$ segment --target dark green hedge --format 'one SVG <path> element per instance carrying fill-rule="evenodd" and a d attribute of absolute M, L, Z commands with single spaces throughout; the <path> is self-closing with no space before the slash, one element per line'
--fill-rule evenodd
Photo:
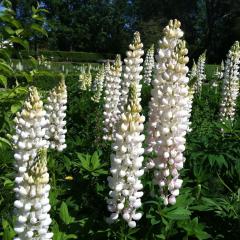
<path fill-rule="evenodd" d="M 44 55 L 43 56 L 50 60 L 62 62 L 68 61 L 73 62 L 92 62 L 90 63 L 98 62 L 103 59 L 111 58 L 115 57 L 111 54 L 109 54 L 103 53 L 105 54 L 98 53 L 80 52 L 60 51 L 55 51 L 39 50 L 38 52 L 38 56 Z M 34 56 L 35 56 L 35 52 L 30 50 L 29 52 L 27 51 L 21 51 L 21 54 L 23 58 L 27 58 L 29 55 Z"/>
<path fill-rule="evenodd" d="M 17 74 L 16 77 L 19 84 L 24 85 L 33 85 L 37 87 L 42 90 L 49 90 L 56 86 L 61 77 L 60 78 L 60 74 L 58 74 L 46 71 L 42 71 L 40 72 L 35 74 L 33 78 L 32 82 L 28 83 L 26 78 L 21 74 Z M 65 76 L 65 80 L 67 85 L 72 86 L 73 84 L 78 82 L 79 76 L 80 75 L 74 74 L 69 74 Z M 15 79 L 9 79 L 10 81 L 9 80 L 10 85 L 16 84 L 15 83 Z"/>

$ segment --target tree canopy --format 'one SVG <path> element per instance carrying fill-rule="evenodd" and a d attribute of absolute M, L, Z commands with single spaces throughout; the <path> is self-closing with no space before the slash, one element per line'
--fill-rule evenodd
<path fill-rule="evenodd" d="M 219 62 L 225 56 L 227 51 L 234 41 L 240 39 L 240 0 L 165 0 L 63 0 L 43 0 L 39 3 L 48 10 L 47 21 L 45 28 L 48 32 L 48 39 L 41 39 L 38 47 L 53 50 L 106 52 L 111 53 L 124 53 L 128 42 L 132 37 L 132 33 L 137 30 L 141 32 L 143 41 L 147 48 L 153 43 L 157 43 L 162 33 L 162 29 L 170 19 L 175 18 L 179 19 L 182 23 L 189 49 L 191 57 L 196 57 L 207 48 L 207 57 L 210 62 Z M 31 6 L 38 3 L 33 0 L 12 0 L 14 9 L 17 13 L 17 17 L 28 22 L 31 11 Z"/>

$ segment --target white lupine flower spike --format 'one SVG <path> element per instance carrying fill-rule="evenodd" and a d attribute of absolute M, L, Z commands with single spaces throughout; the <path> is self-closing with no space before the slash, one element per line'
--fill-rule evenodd
<path fill-rule="evenodd" d="M 236 100 L 239 94 L 239 76 L 240 52 L 240 48 L 239 43 L 240 42 L 236 41 L 231 48 L 228 53 L 226 62 L 225 63 L 225 67 L 223 77 L 222 96 L 220 112 L 220 119 L 223 123 L 224 121 L 225 120 L 229 120 L 233 121 L 234 120 L 236 104 Z"/>
<path fill-rule="evenodd" d="M 22 176 L 22 180 L 20 185 L 15 188 L 17 199 L 14 204 L 16 210 L 17 222 L 14 229 L 17 234 L 16 240 L 45 240 L 52 239 L 53 233 L 49 232 L 48 229 L 52 221 L 50 216 L 48 212 L 50 211 L 51 207 L 49 203 L 49 197 L 50 185 L 48 184 L 49 180 L 49 175 L 47 171 L 47 148 L 43 148 L 38 150 L 37 156 L 32 164 L 28 166 L 26 172 Z"/>
<path fill-rule="evenodd" d="M 43 108 L 43 103 L 40 99 L 37 89 L 34 87 L 29 88 L 29 97 L 25 102 L 22 110 L 17 115 L 15 119 L 16 126 L 15 129 L 15 134 L 13 137 L 14 157 L 16 161 L 15 166 L 17 173 L 15 180 L 16 187 L 13 189 L 16 193 L 16 200 L 14 204 L 16 211 L 17 221 L 14 229 L 18 236 L 15 240 L 40 239 L 52 239 L 52 234 L 47 232 L 48 227 L 51 222 L 50 216 L 46 213 L 51 209 L 47 199 L 48 197 L 49 185 L 39 185 L 35 178 L 34 169 L 38 161 L 39 153 L 40 148 L 48 148 L 48 143 L 44 138 L 46 131 L 46 127 L 48 123 L 46 119 L 46 112 Z M 48 176 L 45 172 L 45 167 L 43 166 L 42 176 L 48 183 Z M 40 214 L 42 220 L 39 222 L 37 218 Z M 38 209 L 41 203 L 41 210 Z M 40 173 L 39 169 L 35 173 Z"/>
<path fill-rule="evenodd" d="M 87 72 L 85 72 L 85 67 L 84 70 L 80 73 L 79 78 L 80 89 L 84 91 L 89 90 L 91 88 L 92 82 L 91 65 L 88 65 Z"/>
<path fill-rule="evenodd" d="M 103 87 L 105 74 L 103 65 L 98 71 L 94 80 L 92 89 L 93 93 L 93 95 L 91 99 L 95 102 L 99 102 L 101 98 L 102 94 Z"/>
<path fill-rule="evenodd" d="M 144 68 L 140 65 L 144 62 L 142 57 L 144 53 L 143 49 L 143 45 L 140 38 L 140 34 L 139 32 L 135 32 L 133 42 L 129 45 L 129 49 L 126 53 L 126 57 L 127 56 L 124 60 L 125 65 L 123 71 L 123 78 L 121 88 L 121 94 L 119 104 L 119 109 L 121 113 L 124 112 L 125 106 L 127 103 L 130 84 L 134 81 L 139 89 L 137 89 L 137 93 L 139 97 L 141 93 L 141 85 L 138 83 L 142 80 L 142 75 L 140 74 L 143 69 Z"/>
<path fill-rule="evenodd" d="M 29 87 L 29 97 L 25 102 L 21 112 L 18 112 L 14 120 L 16 125 L 15 128 L 15 135 L 13 136 L 14 156 L 16 163 L 15 165 L 17 170 L 19 170 L 19 184 L 22 176 L 26 171 L 27 167 L 33 163 L 33 159 L 36 157 L 38 149 L 48 146 L 48 142 L 44 139 L 46 132 L 46 127 L 48 123 L 46 116 L 46 112 L 43 108 L 43 103 L 40 99 L 40 97 L 36 88 L 37 87 Z"/>
<path fill-rule="evenodd" d="M 145 83 L 149 85 L 151 84 L 152 76 L 154 65 L 154 44 L 152 44 L 152 46 L 148 49 L 144 63 L 144 76 L 143 78 Z"/>
<path fill-rule="evenodd" d="M 63 119 L 66 117 L 67 101 L 67 91 L 64 78 L 64 75 L 60 76 L 62 77 L 58 85 L 50 91 L 45 108 L 46 108 L 49 123 L 48 130 L 46 135 L 46 139 L 49 141 L 51 150 L 52 149 L 58 149 L 56 150 L 60 152 L 62 151 L 66 148 L 65 139 L 65 135 L 67 131 L 65 127 L 66 123 L 67 122 Z"/>
<path fill-rule="evenodd" d="M 144 127 L 143 123 L 145 120 L 144 116 L 140 115 L 141 110 L 140 99 L 138 96 L 136 83 L 132 83 L 130 87 L 129 102 L 125 110 L 121 115 L 119 122 L 119 127 L 112 148 L 115 153 L 111 155 L 111 167 L 110 171 L 112 176 L 108 178 L 108 182 L 111 189 L 109 193 L 110 198 L 108 200 L 108 210 L 112 213 L 108 219 L 108 222 L 111 223 L 117 220 L 121 214 L 123 220 L 127 221 L 129 227 L 133 228 L 136 227 L 136 221 L 142 217 L 142 213 L 136 211 L 142 206 L 141 199 L 143 195 L 142 190 L 143 186 L 141 182 L 140 177 L 145 173 L 142 166 L 144 150 L 142 146 L 145 137 L 142 133 Z"/>
<path fill-rule="evenodd" d="M 198 59 L 197 66 L 196 79 L 197 77 L 195 84 L 195 90 L 194 90 L 197 94 L 201 94 L 202 86 L 203 83 L 206 79 L 205 68 L 206 56 L 206 52 L 205 52 L 201 54 Z"/>
<path fill-rule="evenodd" d="M 117 120 L 118 122 L 119 115 L 118 102 L 119 104 L 120 91 L 121 85 L 120 87 L 122 68 L 122 63 L 120 57 L 120 55 L 117 55 L 114 63 L 110 70 L 109 74 L 106 74 L 104 98 L 104 113 L 103 111 L 104 119 L 104 130 L 103 128 L 104 134 L 103 139 L 111 141 L 113 138 L 115 131 Z"/>
<path fill-rule="evenodd" d="M 104 66 L 104 88 L 106 88 L 107 80 L 109 78 L 111 67 L 109 60 L 108 60 Z"/>
<path fill-rule="evenodd" d="M 154 183 L 159 186 L 161 195 L 165 205 L 171 204 L 175 204 L 176 198 L 179 194 L 179 190 L 183 182 L 179 177 L 179 170 L 183 169 L 183 164 L 185 160 L 183 153 L 186 141 L 185 136 L 189 128 L 190 122 L 191 106 L 193 95 L 189 90 L 188 84 L 189 80 L 187 76 L 188 68 L 186 65 L 189 59 L 186 55 L 188 51 L 183 40 L 180 39 L 183 37 L 183 32 L 180 28 L 181 24 L 178 20 L 171 20 L 166 28 L 165 26 L 163 39 L 159 43 L 159 47 L 156 59 L 155 79 L 153 81 L 152 97 L 150 103 L 150 107 L 148 127 L 148 137 L 147 141 L 148 147 L 145 153 L 151 153 L 154 157 L 148 161 L 147 166 L 149 169 L 153 168 L 154 176 Z"/>

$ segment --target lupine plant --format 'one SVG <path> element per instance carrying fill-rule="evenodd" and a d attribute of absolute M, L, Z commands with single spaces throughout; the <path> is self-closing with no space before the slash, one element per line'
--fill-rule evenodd
<path fill-rule="evenodd" d="M 46 106 L 45 106 L 47 114 L 47 118 L 49 123 L 45 138 L 49 141 L 51 149 L 55 149 L 60 152 L 64 150 L 66 148 L 65 139 L 65 135 L 67 131 L 65 127 L 66 123 L 64 119 L 66 116 L 67 92 L 65 82 L 63 74 L 59 83 L 55 88 L 51 90 L 49 96 L 48 95 Z"/>
<path fill-rule="evenodd" d="M 206 78 L 205 69 L 206 56 L 206 52 L 205 52 L 201 54 L 198 59 L 197 63 L 196 80 L 194 87 L 195 87 L 195 91 L 197 94 L 201 94 L 202 86 L 203 83 Z"/>
<path fill-rule="evenodd" d="M 108 75 L 106 75 L 106 81 L 105 79 L 106 85 L 104 95 L 104 113 L 103 111 L 104 119 L 104 134 L 103 138 L 106 140 L 112 140 L 115 132 L 116 124 L 118 120 L 119 116 L 119 112 L 118 105 L 120 96 L 120 92 L 121 84 L 120 86 L 121 79 L 122 67 L 122 63 L 120 57 L 120 55 L 117 55 L 114 63 L 111 67 L 110 71 Z"/>
<path fill-rule="evenodd" d="M 153 71 L 154 65 L 154 44 L 152 44 L 152 46 L 148 49 L 144 63 L 144 74 L 143 78 L 145 83 L 149 85 L 151 83 Z"/>
<path fill-rule="evenodd" d="M 165 205 L 176 203 L 176 198 L 179 194 L 179 190 L 183 182 L 179 177 L 179 170 L 183 169 L 183 164 L 185 160 L 183 153 L 185 149 L 185 136 L 190 124 L 189 120 L 191 107 L 192 94 L 189 94 L 188 79 L 186 75 L 188 71 L 187 63 L 189 58 L 186 55 L 188 52 L 185 41 L 181 40 L 183 36 L 183 32 L 180 28 L 180 22 L 172 19 L 163 31 L 164 37 L 159 43 L 158 53 L 156 57 L 157 62 L 155 72 L 156 76 L 153 83 L 152 97 L 150 103 L 150 109 L 148 127 L 148 148 L 146 152 L 153 154 L 153 159 L 150 159 L 147 166 L 154 169 L 154 183 L 159 186 L 161 195 Z"/>
<path fill-rule="evenodd" d="M 223 78 L 222 95 L 221 105 L 220 112 L 220 119 L 223 123 L 225 120 L 229 120 L 233 121 L 234 119 L 235 114 L 236 100 L 239 94 L 239 75 L 240 53 L 240 48 L 239 43 L 240 42 L 236 41 L 231 48 L 228 53 L 226 62 L 225 63 Z"/>
<path fill-rule="evenodd" d="M 120 214 L 125 221 L 127 221 L 129 227 L 133 228 L 136 227 L 136 221 L 142 217 L 142 213 L 135 211 L 142 206 L 141 197 L 143 196 L 142 185 L 140 178 L 144 173 L 143 166 L 142 168 L 144 148 L 142 147 L 142 143 L 146 137 L 142 133 L 144 127 L 143 123 L 145 119 L 144 116 L 140 115 L 141 110 L 140 99 L 138 96 L 136 82 L 131 84 L 130 88 L 128 104 L 125 111 L 121 114 L 117 131 L 115 136 L 115 140 L 112 146 L 112 148 L 115 153 L 111 155 L 111 167 L 110 171 L 112 176 L 108 178 L 108 182 L 111 189 L 109 193 L 110 198 L 108 200 L 108 209 L 111 213 L 110 218 L 107 220 L 111 223 L 118 219 Z"/>
<path fill-rule="evenodd" d="M 46 116 L 46 112 L 43 108 L 43 103 L 40 99 L 37 89 L 34 87 L 29 88 L 29 97 L 25 102 L 22 111 L 18 113 L 15 119 L 16 127 L 15 134 L 13 137 L 14 149 L 15 167 L 17 171 L 17 175 L 15 179 L 15 184 L 16 200 L 14 204 L 16 211 L 17 220 L 14 229 L 18 236 L 14 240 L 36 239 L 43 240 L 52 238 L 52 233 L 48 233 L 48 228 L 51 222 L 51 219 L 48 213 L 50 209 L 48 194 L 50 189 L 50 185 L 48 185 L 48 176 L 46 164 L 46 148 L 48 148 L 48 142 L 44 137 L 46 133 L 46 127 L 48 123 Z"/>
<path fill-rule="evenodd" d="M 143 68 L 141 65 L 143 63 L 143 59 L 142 57 L 144 53 L 143 49 L 143 44 L 141 43 L 140 34 L 139 32 L 135 32 L 133 42 L 129 45 L 129 49 L 126 53 L 126 57 L 127 56 L 124 60 L 125 65 L 123 71 L 123 78 L 121 86 L 121 94 L 119 104 L 119 108 L 120 112 L 123 112 L 127 103 L 128 96 L 130 84 L 133 82 L 136 82 L 136 86 L 140 88 L 138 89 L 137 90 L 139 97 L 140 95 L 141 89 L 141 85 L 138 83 L 141 81 L 142 77 L 141 72 Z"/>
<path fill-rule="evenodd" d="M 102 65 L 101 67 L 98 71 L 94 80 L 92 89 L 93 93 L 92 100 L 95 102 L 99 102 L 101 98 L 103 89 L 105 74 L 104 68 Z"/>

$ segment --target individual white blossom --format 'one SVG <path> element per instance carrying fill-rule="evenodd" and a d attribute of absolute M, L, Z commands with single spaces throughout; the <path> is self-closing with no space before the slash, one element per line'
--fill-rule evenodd
<path fill-rule="evenodd" d="M 112 140 L 114 135 L 117 121 L 118 121 L 119 115 L 118 103 L 119 103 L 120 92 L 121 84 L 120 86 L 121 79 L 122 67 L 122 63 L 120 57 L 120 55 L 117 55 L 114 63 L 110 70 L 109 74 L 106 75 L 106 81 L 105 79 L 106 85 L 105 84 L 104 102 L 104 113 L 103 111 L 104 119 L 104 130 L 103 128 L 104 134 L 103 139 L 106 140 Z"/>
<path fill-rule="evenodd" d="M 92 100 L 95 102 L 99 102 L 101 98 L 103 89 L 103 88 L 105 73 L 103 65 L 98 71 L 94 80 L 92 89 L 93 93 Z"/>
<path fill-rule="evenodd" d="M 197 77 L 195 84 L 195 92 L 198 94 L 200 94 L 202 89 L 202 85 L 205 79 L 206 79 L 205 68 L 206 56 L 206 52 L 205 52 L 201 54 L 198 59 L 197 66 L 196 79 Z"/>
<path fill-rule="evenodd" d="M 139 32 L 135 32 L 133 42 L 129 45 L 129 49 L 126 53 L 126 57 L 127 56 L 124 60 L 125 65 L 123 69 L 123 78 L 121 86 L 121 94 L 119 104 L 119 108 L 120 112 L 124 112 L 125 105 L 127 104 L 128 95 L 129 89 L 129 87 L 132 82 L 136 82 L 136 86 L 140 88 L 138 90 L 137 88 L 137 93 L 140 97 L 141 91 L 141 85 L 138 83 L 141 81 L 142 77 L 141 72 L 143 68 L 141 65 L 143 62 L 142 55 L 143 57 L 144 52 L 142 48 L 143 48 L 143 44 L 141 43 L 140 34 Z"/>
<path fill-rule="evenodd" d="M 67 122 L 63 119 L 66 117 L 67 91 L 65 83 L 64 77 L 62 74 L 62 78 L 57 86 L 51 90 L 49 95 L 47 99 L 47 102 L 45 107 L 46 109 L 49 122 L 48 130 L 46 134 L 46 139 L 48 139 L 50 146 L 51 149 L 56 149 L 60 152 L 66 148 L 65 139 L 65 135 L 67 131 L 65 127 L 66 123 Z"/>
<path fill-rule="evenodd" d="M 50 211 L 51 207 L 49 203 L 49 193 L 50 189 L 49 180 L 49 175 L 47 171 L 47 148 L 43 148 L 38 150 L 37 156 L 31 164 L 28 164 L 27 168 L 24 174 L 22 175 L 21 184 L 17 183 L 17 187 L 14 189 L 16 193 L 17 199 L 14 203 L 17 218 L 17 222 L 14 229 L 18 236 L 13 239 L 15 240 L 45 240 L 52 239 L 53 233 L 49 232 L 48 228 L 52 221 L 50 216 L 48 212 Z"/>
<path fill-rule="evenodd" d="M 47 230 L 51 220 L 47 213 L 51 207 L 45 199 L 43 203 L 42 200 L 48 197 L 49 185 L 46 187 L 36 187 L 38 183 L 33 179 L 34 175 L 34 167 L 38 160 L 37 156 L 40 148 L 48 148 L 48 142 L 44 139 L 48 122 L 46 118 L 46 112 L 43 108 L 43 103 L 40 99 L 37 89 L 34 87 L 29 88 L 29 97 L 25 102 L 21 112 L 18 112 L 14 121 L 16 122 L 15 131 L 13 138 L 14 157 L 16 161 L 14 165 L 17 171 L 15 182 L 16 201 L 14 203 L 16 210 L 16 214 L 17 220 L 14 229 L 18 236 L 14 240 L 31 239 L 51 239 L 52 234 L 48 233 Z M 44 178 L 49 177 L 43 173 L 43 174 Z M 41 222 L 37 217 L 41 216 Z M 41 206 L 37 205 L 38 201 Z M 41 201 L 39 202 L 40 197 Z"/>
<path fill-rule="evenodd" d="M 151 84 L 152 76 L 154 65 L 154 44 L 152 44 L 152 46 L 148 49 L 144 63 L 144 76 L 143 78 L 145 83 L 149 85 Z"/>
<path fill-rule="evenodd" d="M 240 42 L 236 41 L 231 48 L 228 53 L 226 62 L 225 63 L 225 68 L 223 76 L 222 97 L 220 111 L 220 120 L 224 122 L 224 120 L 234 120 L 236 104 L 236 100 L 239 94 L 239 75 L 240 53 L 240 48 L 239 43 Z"/>
<path fill-rule="evenodd" d="M 149 168 L 153 168 L 154 172 L 154 183 L 159 186 L 161 195 L 165 205 L 170 204 L 175 204 L 176 198 L 179 194 L 179 190 L 183 182 L 179 177 L 179 170 L 183 169 L 183 164 L 185 160 L 183 153 L 186 141 L 185 136 L 189 128 L 190 122 L 191 106 L 193 95 L 188 86 L 189 79 L 186 75 L 188 71 L 187 63 L 189 58 L 186 55 L 188 51 L 185 45 L 185 41 L 181 40 L 183 36 L 183 32 L 180 28 L 181 24 L 178 20 L 170 20 L 169 24 L 165 28 L 163 32 L 163 38 L 159 43 L 159 47 L 156 58 L 155 78 L 153 82 L 152 96 L 149 107 L 150 107 L 148 127 L 148 137 L 147 141 L 148 147 L 145 153 L 152 153 L 154 159 L 149 159 L 147 166 Z"/>
<path fill-rule="evenodd" d="M 136 211 L 142 206 L 141 199 L 143 195 L 142 189 L 143 187 L 140 178 L 144 173 L 143 166 L 142 168 L 144 150 L 142 146 L 145 137 L 142 133 L 144 127 L 143 123 L 145 120 L 144 116 L 140 115 L 141 110 L 140 99 L 138 96 L 136 83 L 132 83 L 130 87 L 129 102 L 125 111 L 121 114 L 117 131 L 115 136 L 115 140 L 112 146 L 112 148 L 115 153 L 111 154 L 111 167 L 110 171 L 112 176 L 108 178 L 108 182 L 111 189 L 109 193 L 110 198 L 107 200 L 108 206 L 108 210 L 112 213 L 108 219 L 108 222 L 111 223 L 115 221 L 119 218 L 119 214 L 127 222 L 129 227 L 133 228 L 136 227 L 136 221 L 142 217 L 142 213 Z"/>

